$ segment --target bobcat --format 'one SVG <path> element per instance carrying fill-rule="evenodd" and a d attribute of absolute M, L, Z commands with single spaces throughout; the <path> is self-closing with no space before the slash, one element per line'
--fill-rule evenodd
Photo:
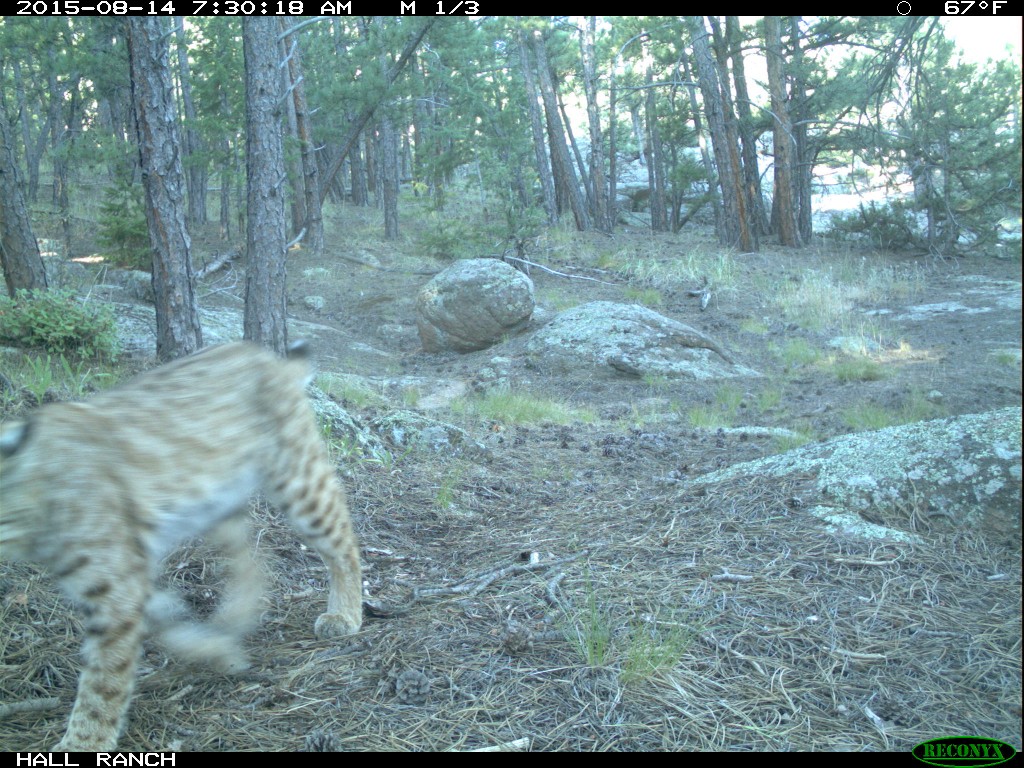
<path fill-rule="evenodd" d="M 120 735 L 131 695 L 144 632 L 152 628 L 172 651 L 188 658 L 208 661 L 229 670 L 245 666 L 239 638 L 254 622 L 260 597 L 246 535 L 247 501 L 259 489 L 322 556 L 331 572 L 328 608 L 316 621 L 315 634 L 324 639 L 358 631 L 361 625 L 361 575 L 359 554 L 343 491 L 322 442 L 303 388 L 309 376 L 304 343 L 291 348 L 288 361 L 243 341 L 212 348 L 138 376 L 134 381 L 84 402 L 47 405 L 21 423 L 3 425 L 0 437 L 0 542 L 4 558 L 33 560 L 47 566 L 68 596 L 80 606 L 84 625 L 84 665 L 66 733 L 53 750 L 113 750 Z M 178 604 L 153 587 L 162 560 L 186 538 L 205 534 L 225 548 L 232 564 L 224 601 L 207 623 L 183 622 Z"/>

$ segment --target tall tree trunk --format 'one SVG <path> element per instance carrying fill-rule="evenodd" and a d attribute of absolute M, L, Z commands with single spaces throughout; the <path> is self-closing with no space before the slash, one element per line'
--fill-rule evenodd
<path fill-rule="evenodd" d="M 738 186 L 738 203 L 741 216 L 741 243 L 746 242 L 750 245 L 743 250 L 754 251 L 758 250 L 758 234 L 752 213 L 752 203 L 750 199 L 744 170 L 740 134 L 728 61 L 727 45 L 724 39 L 718 17 L 708 15 L 706 19 L 712 33 L 713 49 L 718 70 L 718 80 L 727 139 L 727 147 L 732 165 L 732 174 Z"/>
<path fill-rule="evenodd" d="M 774 208 L 773 219 L 778 222 L 780 242 L 783 246 L 798 247 L 802 245 L 797 220 L 793 170 L 796 159 L 796 150 L 786 93 L 785 61 L 782 47 L 780 17 L 766 16 L 764 20 L 768 80 L 773 120 L 774 172 Z"/>
<path fill-rule="evenodd" d="M 663 158 L 657 119 L 656 94 L 653 85 L 653 67 L 648 67 L 645 74 L 646 87 L 644 93 L 644 106 L 646 121 L 646 158 L 650 191 L 649 204 L 652 232 L 663 232 L 668 230 L 666 208 Z"/>
<path fill-rule="evenodd" d="M 178 70 L 183 112 L 185 120 L 182 134 L 188 205 L 186 222 L 192 225 L 201 225 L 207 222 L 206 202 L 207 170 L 206 161 L 201 157 L 202 142 L 196 128 L 197 117 L 192 95 L 190 70 L 188 60 L 187 42 L 184 28 L 183 17 L 176 17 L 176 26 Z"/>
<path fill-rule="evenodd" d="M 10 61 L 15 88 L 15 100 L 17 112 L 20 116 L 20 125 L 24 150 L 27 175 L 27 186 L 25 198 L 33 203 L 37 198 L 39 183 L 39 166 L 46 143 L 46 139 L 50 132 L 50 125 L 46 121 L 38 134 L 38 141 L 33 142 L 30 128 L 31 118 L 31 112 L 26 101 L 26 96 L 20 60 L 15 58 Z"/>
<path fill-rule="evenodd" d="M 355 206 L 368 207 L 370 203 L 369 196 L 369 188 L 366 169 L 361 148 L 363 137 L 359 136 L 348 155 L 350 163 L 351 175 L 352 201 Z"/>
<path fill-rule="evenodd" d="M 808 135 L 808 126 L 813 118 L 810 112 L 808 92 L 799 25 L 800 17 L 794 16 L 790 18 L 792 57 L 793 65 L 792 70 L 790 100 L 796 107 L 792 129 L 795 145 L 794 189 L 796 197 L 797 221 L 798 229 L 801 240 L 804 244 L 810 243 L 813 237 L 812 216 L 813 171 L 815 160 L 815 153 Z"/>
<path fill-rule="evenodd" d="M 221 141 L 220 146 L 222 155 L 220 169 L 219 219 L 221 237 L 226 238 L 230 237 L 231 231 L 231 199 L 232 187 L 235 181 L 236 156 L 236 148 L 226 135 Z M 229 107 L 227 101 L 227 95 L 224 89 L 220 87 L 218 95 L 220 107 L 223 114 L 229 114 Z"/>
<path fill-rule="evenodd" d="M 184 206 L 184 182 L 180 157 L 180 148 L 169 64 L 168 31 L 162 19 L 154 17 L 131 17 L 127 20 L 129 56 L 133 102 L 136 115 L 138 143 L 146 197 L 146 214 L 153 251 L 153 282 L 156 310 L 157 358 L 165 361 L 194 352 L 202 347 L 202 333 L 195 300 L 195 281 L 190 254 L 190 239 L 185 225 Z"/>
<path fill-rule="evenodd" d="M 547 56 L 545 41 L 539 32 L 535 32 L 530 39 L 530 44 L 536 60 L 540 90 L 545 110 L 556 190 L 560 189 L 572 211 L 578 231 L 590 230 L 590 221 L 573 166 L 568 152 L 565 129 L 559 112 L 557 94 L 551 69 Z"/>
<path fill-rule="evenodd" d="M 737 246 L 744 251 L 756 251 L 756 241 L 748 223 L 738 145 L 738 137 L 726 112 L 726 103 L 723 94 L 729 83 L 723 83 L 708 41 L 709 36 L 702 17 L 685 17 L 691 35 L 695 64 L 708 122 L 722 195 L 723 213 L 719 238 L 723 244 Z"/>
<path fill-rule="evenodd" d="M 288 65 L 290 86 L 295 117 L 296 135 L 299 145 L 303 178 L 301 186 L 304 197 L 305 218 L 302 224 L 306 230 L 304 241 L 316 257 L 322 256 L 324 247 L 324 231 L 322 214 L 319 166 L 317 160 L 305 90 L 305 81 L 299 36 L 290 35 L 284 39 L 290 50 Z M 281 19 L 282 31 L 286 32 L 294 26 L 294 19 Z"/>
<path fill-rule="evenodd" d="M 287 231 L 289 239 L 297 238 L 304 230 L 307 218 L 306 203 L 305 177 L 302 166 L 301 152 L 290 151 L 285 154 L 285 162 L 288 185 L 287 207 L 290 215 L 290 227 Z M 298 142 L 298 120 L 295 99 L 288 96 L 289 92 L 294 96 L 290 70 L 291 50 L 297 50 L 298 38 L 293 38 L 290 42 L 286 40 L 284 24 L 279 20 L 278 56 L 282 63 L 281 76 L 281 91 L 283 98 L 284 130 L 292 145 Z"/>
<path fill-rule="evenodd" d="M 608 141 L 608 181 L 607 220 L 612 228 L 618 223 L 617 186 L 617 94 L 617 87 L 615 83 L 615 75 L 619 65 L 620 57 L 617 57 L 609 76 L 609 106 L 608 110 L 609 118 Z"/>
<path fill-rule="evenodd" d="M 399 168 L 398 147 L 398 136 L 390 117 L 384 116 L 381 120 L 380 126 L 381 162 L 381 180 L 385 229 L 385 240 L 396 240 L 399 236 L 398 203 L 399 184 L 398 173 Z"/>
<path fill-rule="evenodd" d="M 399 190 L 399 136 L 390 115 L 386 109 L 381 114 L 379 126 L 380 165 L 379 169 L 380 189 L 379 201 L 383 209 L 386 240 L 396 240 L 399 236 L 398 202 Z M 388 67 L 387 56 L 381 54 L 378 64 L 382 78 L 387 79 Z"/>
<path fill-rule="evenodd" d="M 539 104 L 539 92 L 529 55 L 525 32 L 520 22 L 517 26 L 517 36 L 521 65 L 523 72 L 527 95 L 527 113 L 530 121 L 534 152 L 541 189 L 543 205 L 549 224 L 556 224 L 559 216 L 554 181 L 544 136 L 543 119 Z"/>
<path fill-rule="evenodd" d="M 374 190 L 375 207 L 379 210 L 383 211 L 385 204 L 384 196 L 385 178 L 386 171 L 384 167 L 385 160 L 383 142 L 384 121 L 382 120 L 377 122 L 376 130 L 373 132 L 374 178 L 375 183 Z"/>
<path fill-rule="evenodd" d="M 643 127 L 643 123 L 640 114 L 640 108 L 638 100 L 629 105 L 631 123 L 633 130 L 634 138 L 639 149 L 639 156 L 642 162 L 646 163 L 647 147 L 647 143 L 648 137 Z"/>
<path fill-rule="evenodd" d="M 751 222 L 759 235 L 769 234 L 769 221 L 765 209 L 761 185 L 759 167 L 757 160 L 757 140 L 746 81 L 739 16 L 727 16 L 725 38 L 732 67 L 733 78 L 736 91 L 736 108 L 743 164 L 743 174 Z"/>
<path fill-rule="evenodd" d="M 569 148 L 575 161 L 575 168 L 578 172 L 588 212 L 592 204 L 591 193 L 591 186 L 589 177 L 588 164 L 584 159 L 578 143 L 575 137 L 564 101 L 560 93 L 558 93 L 558 107 Z"/>
<path fill-rule="evenodd" d="M 582 29 L 581 49 L 590 141 L 589 168 L 591 199 L 591 215 L 597 229 L 602 232 L 612 233 L 613 225 L 608 204 L 608 196 L 604 165 L 604 151 L 597 92 L 597 72 L 595 48 L 596 28 L 596 16 L 589 16 Z"/>
<path fill-rule="evenodd" d="M 286 305 L 286 252 L 285 180 L 282 129 L 282 96 L 277 43 L 278 22 L 273 18 L 247 17 L 242 20 L 246 91 L 247 243 L 248 259 L 246 277 L 244 338 L 265 346 L 284 356 L 287 350 Z"/>
<path fill-rule="evenodd" d="M 20 182 L 17 161 L 15 157 L 12 131 L 7 121 L 6 108 L 0 92 L 0 259 L 8 292 L 13 297 L 16 291 L 22 289 L 45 289 L 47 285 L 46 277 L 37 242 L 33 233 Z"/>
<path fill-rule="evenodd" d="M 68 176 L 70 150 L 81 130 L 82 116 L 80 106 L 79 84 L 80 76 L 74 75 L 70 76 L 66 87 L 60 87 L 51 63 L 51 70 L 49 75 L 50 99 L 49 122 L 51 126 L 51 155 L 53 171 L 52 203 L 57 209 L 61 227 L 64 253 L 70 255 L 73 239 Z M 48 52 L 51 59 L 56 58 L 56 52 L 52 47 Z"/>
<path fill-rule="evenodd" d="M 723 221 L 722 200 L 718 191 L 719 187 L 716 170 L 708 148 L 708 133 L 705 129 L 696 95 L 696 87 L 692 84 L 694 80 L 690 63 L 690 57 L 684 54 L 681 58 L 681 62 L 685 81 L 688 83 L 687 88 L 701 158 L 709 186 L 709 195 L 712 206 L 715 223 L 716 232 L 720 234 L 723 230 Z M 680 221 L 680 226 L 690 214 L 690 213 Z"/>

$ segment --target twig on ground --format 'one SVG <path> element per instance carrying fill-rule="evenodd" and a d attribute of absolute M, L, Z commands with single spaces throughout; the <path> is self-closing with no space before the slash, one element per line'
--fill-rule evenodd
<path fill-rule="evenodd" d="M 524 737 L 500 744 L 469 750 L 467 751 L 472 753 L 491 752 L 525 752 L 530 751 L 531 746 L 531 742 L 530 738 Z"/>
<path fill-rule="evenodd" d="M 758 662 L 751 658 L 729 647 L 727 644 L 719 642 L 711 635 L 701 635 L 701 639 L 705 642 L 715 647 L 724 652 L 749 663 L 758 672 L 763 676 L 768 677 L 764 670 Z"/>
<path fill-rule="evenodd" d="M 495 569 L 466 579 L 453 585 L 440 587 L 429 587 L 414 589 L 413 594 L 414 601 L 427 597 L 462 594 L 468 593 L 472 595 L 478 594 L 499 579 L 506 576 L 520 573 L 547 569 L 573 561 L 588 554 L 589 550 L 583 550 L 573 555 L 534 563 L 516 564 Z"/>
<path fill-rule="evenodd" d="M 200 279 L 220 269 L 230 262 L 240 257 L 242 253 L 241 248 L 234 249 L 214 258 L 214 260 L 202 267 L 196 274 L 196 278 Z"/>
<path fill-rule="evenodd" d="M 4 703 L 0 703 L 0 719 L 4 719 L 14 714 L 18 713 L 42 711 L 57 708 L 60 704 L 60 699 L 56 697 L 43 698 Z"/>
<path fill-rule="evenodd" d="M 883 654 L 856 652 L 841 648 L 835 648 L 830 650 L 834 653 L 842 655 L 848 658 L 856 660 L 875 661 L 883 661 L 888 658 Z"/>
<path fill-rule="evenodd" d="M 892 565 L 895 561 L 894 559 L 884 560 L 877 560 L 858 558 L 834 557 L 831 559 L 834 563 L 855 565 L 874 566 L 879 566 Z"/>
<path fill-rule="evenodd" d="M 515 261 L 527 265 L 531 267 L 535 267 L 553 275 L 567 278 L 597 282 L 606 285 L 616 285 L 613 283 L 595 278 L 560 272 L 550 268 L 523 258 L 506 255 L 502 257 L 505 260 Z"/>
<path fill-rule="evenodd" d="M 558 589 L 560 582 L 566 577 L 566 572 L 562 571 L 549 580 L 546 587 L 544 599 L 551 607 L 556 608 L 560 606 L 560 602 L 556 594 L 556 589 Z"/>

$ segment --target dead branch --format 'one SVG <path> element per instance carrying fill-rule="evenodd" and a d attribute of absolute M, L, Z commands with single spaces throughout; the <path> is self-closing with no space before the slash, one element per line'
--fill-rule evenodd
<path fill-rule="evenodd" d="M 892 565 L 895 560 L 876 560 L 857 558 L 833 557 L 832 560 L 835 563 L 855 565 L 874 566 L 879 566 Z"/>
<path fill-rule="evenodd" d="M 214 272 L 218 271 L 230 262 L 240 257 L 242 252 L 240 248 L 236 248 L 214 258 L 214 260 L 207 264 L 196 273 L 196 278 L 201 279 Z"/>
<path fill-rule="evenodd" d="M 43 698 L 4 703 L 0 703 L 0 719 L 5 719 L 10 716 L 17 713 L 44 711 L 58 707 L 60 704 L 60 699 L 56 697 Z"/>
<path fill-rule="evenodd" d="M 576 560 L 588 554 L 589 550 L 584 550 L 571 556 L 532 563 L 516 564 L 495 569 L 469 578 L 450 586 L 416 588 L 413 592 L 413 600 L 416 601 L 426 597 L 463 594 L 467 593 L 473 595 L 478 594 L 496 581 L 506 576 L 533 571 L 544 570 Z"/>
<path fill-rule="evenodd" d="M 831 652 L 842 655 L 853 660 L 876 661 L 883 661 L 888 658 L 883 654 L 857 652 L 835 647 Z"/>
<path fill-rule="evenodd" d="M 525 737 L 496 745 L 471 750 L 467 750 L 472 753 L 487 752 L 529 752 L 531 747 L 531 742 L 530 738 Z"/>
<path fill-rule="evenodd" d="M 556 594 L 558 588 L 560 583 L 566 576 L 566 572 L 562 571 L 549 580 L 546 587 L 544 599 L 551 607 L 555 608 L 559 607 L 560 603 Z"/>
<path fill-rule="evenodd" d="M 501 259 L 515 261 L 527 265 L 531 267 L 535 267 L 553 275 L 572 279 L 576 279 L 596 282 L 607 285 L 616 285 L 613 283 L 595 278 L 565 273 L 561 272 L 523 258 L 506 255 Z"/>

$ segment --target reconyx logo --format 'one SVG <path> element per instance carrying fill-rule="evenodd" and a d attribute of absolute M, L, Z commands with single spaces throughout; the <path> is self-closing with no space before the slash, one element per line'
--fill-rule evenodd
<path fill-rule="evenodd" d="M 979 737 L 960 736 L 933 739 L 919 744 L 913 748 L 912 753 L 916 758 L 927 764 L 944 768 L 980 768 L 997 765 L 1011 759 L 1017 753 L 1012 746 L 999 740 Z"/>

